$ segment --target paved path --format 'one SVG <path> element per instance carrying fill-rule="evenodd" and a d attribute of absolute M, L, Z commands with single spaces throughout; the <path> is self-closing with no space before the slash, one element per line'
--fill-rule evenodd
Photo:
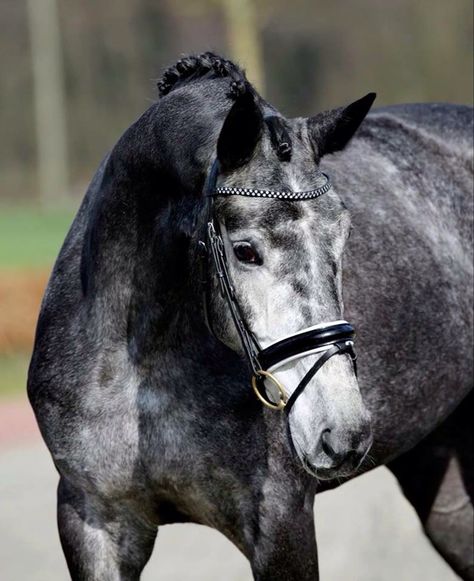
<path fill-rule="evenodd" d="M 411 508 L 402 497 L 390 473 L 382 468 L 332 491 L 318 496 L 315 505 L 322 581 L 453 581 L 457 579 L 431 547 L 422 534 L 417 520 Z M 68 579 L 56 531 L 55 518 L 55 491 L 57 477 L 45 447 L 31 427 L 31 418 L 26 410 L 14 409 L 26 428 L 28 439 L 23 429 L 23 438 L 15 442 L 0 439 L 0 581 L 58 581 Z M 251 581 L 250 570 L 245 559 L 221 534 L 207 528 L 193 525 L 164 526 L 160 532 L 153 556 L 142 577 L 143 581 Z M 5 414 L 0 413 L 0 422 L 5 419 Z"/>

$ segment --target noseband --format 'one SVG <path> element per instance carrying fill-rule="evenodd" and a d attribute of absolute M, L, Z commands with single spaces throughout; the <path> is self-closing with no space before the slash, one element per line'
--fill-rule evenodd
<path fill-rule="evenodd" d="M 259 400 L 267 407 L 289 413 L 296 400 L 323 365 L 333 356 L 339 354 L 350 354 L 356 372 L 356 356 L 353 348 L 355 333 L 354 329 L 346 320 L 317 325 L 311 328 L 302 330 L 263 349 L 255 336 L 247 325 L 237 298 L 229 273 L 224 244 L 218 220 L 215 215 L 213 201 L 215 196 L 238 195 L 252 197 L 260 197 L 296 201 L 315 199 L 330 190 L 331 184 L 328 175 L 321 173 L 320 177 L 326 179 L 322 185 L 312 190 L 302 192 L 280 191 L 234 187 L 216 187 L 219 170 L 219 165 L 217 159 L 212 166 L 206 182 L 204 193 L 208 201 L 208 214 L 206 226 L 206 242 L 200 241 L 201 246 L 211 258 L 218 278 L 220 291 L 228 306 L 252 372 L 252 387 Z M 292 360 L 317 353 L 322 354 L 308 371 L 290 396 L 283 385 L 272 372 Z M 265 397 L 264 380 L 270 381 L 278 392 L 278 399 L 276 403 Z M 207 318 L 207 297 L 204 298 L 206 316 Z M 208 317 L 208 327 L 213 329 Z"/>

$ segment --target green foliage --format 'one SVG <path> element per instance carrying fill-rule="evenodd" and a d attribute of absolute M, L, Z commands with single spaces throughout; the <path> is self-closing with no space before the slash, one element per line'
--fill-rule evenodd
<path fill-rule="evenodd" d="M 33 207 L 23 206 L 25 207 L 0 207 L 0 268 L 23 268 L 27 267 L 36 268 L 47 267 L 53 263 L 58 253 L 63 240 L 73 219 L 73 211 L 64 209 L 44 210 Z"/>
<path fill-rule="evenodd" d="M 6 355 L 0 355 L 0 399 L 3 398 L 18 395 L 26 392 L 26 380 L 29 361 L 29 354 L 21 353 Z"/>
<path fill-rule="evenodd" d="M 29 206 L 0 206 L 0 275 L 8 276 L 8 272 L 14 270 L 51 268 L 73 218 L 73 211 L 69 209 L 56 209 L 42 210 L 37 207 Z M 27 371 L 29 360 L 29 353 L 20 352 L 7 354 L 0 353 L 0 398 L 16 396 L 25 392 Z"/>

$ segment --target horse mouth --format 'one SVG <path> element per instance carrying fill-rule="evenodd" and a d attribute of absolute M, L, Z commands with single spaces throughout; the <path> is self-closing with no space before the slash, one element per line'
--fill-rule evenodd
<path fill-rule="evenodd" d="M 340 462 L 329 467 L 318 467 L 311 462 L 306 454 L 302 456 L 301 461 L 306 472 L 320 481 L 325 481 L 348 478 L 352 476 L 357 472 L 364 461 L 369 451 L 371 446 L 368 446 L 366 450 L 363 454 L 349 458 L 343 458 Z"/>

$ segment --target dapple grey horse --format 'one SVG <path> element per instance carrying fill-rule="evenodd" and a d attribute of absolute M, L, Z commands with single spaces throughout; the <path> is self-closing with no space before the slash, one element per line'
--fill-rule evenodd
<path fill-rule="evenodd" d="M 161 97 L 125 132 L 98 170 L 63 245 L 42 304 L 28 380 L 29 398 L 59 474 L 58 521 L 62 545 L 73 580 L 136 580 L 150 557 L 158 528 L 167 523 L 189 521 L 214 527 L 228 537 L 248 558 L 257 581 L 302 581 L 319 579 L 312 505 L 315 493 L 384 463 L 394 472 L 436 547 L 463 579 L 473 579 L 473 445 L 468 413 L 472 402 L 472 109 L 440 104 L 402 105 L 375 110 L 366 117 L 375 96 L 370 94 L 350 105 L 306 119 L 286 119 L 258 95 L 238 67 L 212 53 L 182 59 L 166 71 L 159 85 Z M 265 351 L 282 341 L 292 347 L 304 336 L 319 342 L 322 331 L 346 325 L 344 318 L 357 329 L 358 376 L 352 357 L 352 341 L 294 353 L 251 384 L 244 336 Z M 228 287 L 210 252 L 209 223 L 216 226 Z M 305 382 L 289 411 L 283 408 Z"/>

